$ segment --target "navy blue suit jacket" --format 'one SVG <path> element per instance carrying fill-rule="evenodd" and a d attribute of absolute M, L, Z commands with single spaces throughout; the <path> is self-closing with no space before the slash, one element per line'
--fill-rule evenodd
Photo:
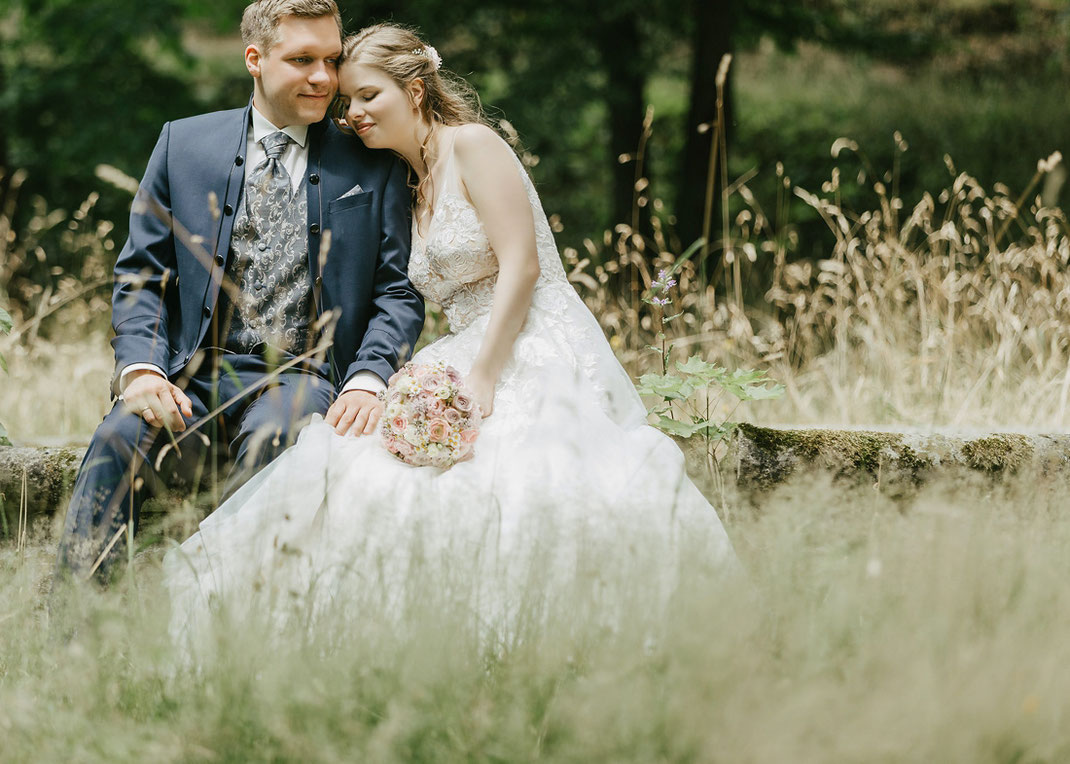
<path fill-rule="evenodd" d="M 172 379 L 181 373 L 205 340 L 216 308 L 230 250 L 230 239 L 245 177 L 250 106 L 165 123 L 142 180 L 131 212 L 129 237 L 116 262 L 112 320 L 116 366 L 113 389 L 117 389 L 119 372 L 129 364 L 145 361 L 161 367 Z M 328 119 L 309 127 L 307 173 L 309 266 L 317 319 L 327 311 L 339 311 L 328 361 L 337 388 L 356 372 L 368 370 L 387 380 L 412 352 L 424 320 L 423 300 L 407 278 L 411 228 L 411 198 L 405 165 L 391 152 L 368 150 L 359 139 L 344 134 Z M 339 199 L 358 183 L 364 191 Z M 329 247 L 323 246 L 329 230 Z"/>

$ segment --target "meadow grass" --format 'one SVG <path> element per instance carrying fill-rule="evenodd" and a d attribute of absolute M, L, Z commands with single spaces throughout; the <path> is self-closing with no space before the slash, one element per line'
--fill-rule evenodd
<path fill-rule="evenodd" d="M 423 605 L 385 614 L 369 605 L 358 619 L 328 623 L 314 633 L 270 640 L 254 629 L 228 631 L 199 673 L 176 668 L 156 556 L 146 555 L 109 591 L 82 590 L 59 628 L 48 625 L 42 592 L 54 555 L 49 538 L 39 534 L 22 553 L 0 546 L 0 723 L 3 760 L 442 761 L 1061 761 L 1069 755 L 1070 674 L 1070 519 L 1065 512 L 1065 486 L 1026 478 L 1018 482 L 928 486 L 906 505 L 893 503 L 867 486 L 849 490 L 812 477 L 762 497 L 754 511 L 738 496 L 729 529 L 746 572 L 745 579 L 712 577 L 700 559 L 691 559 L 664 618 L 636 602 L 611 627 L 580 597 L 549 602 L 543 620 L 530 623 L 506 643 L 488 643 L 424 581 L 415 599 Z M 617 556 L 602 561 L 606 569 L 621 565 Z"/>
<path fill-rule="evenodd" d="M 1068 709 L 1070 528 L 1064 483 L 1038 475 L 1020 475 L 1008 482 L 938 482 L 896 502 L 874 489 L 804 477 L 761 497 L 708 492 L 727 526 L 745 572 L 743 579 L 713 575 L 701 554 L 686 560 L 667 614 L 644 606 L 641 582 L 611 627 L 582 591 L 544 603 L 540 616 L 503 641 L 489 640 L 426 579 L 408 582 L 413 607 L 384 611 L 367 602 L 358 619 L 328 621 L 312 632 L 271 639 L 253 623 L 219 633 L 216 652 L 194 673 L 176 663 L 159 563 L 165 544 L 151 545 L 106 593 L 85 588 L 52 618 L 45 596 L 54 555 L 54 527 L 45 522 L 25 549 L 0 544 L 0 760 L 550 761 L 1061 761 L 1070 758 Z M 724 365 L 762 367 L 788 388 L 785 397 L 731 415 L 764 422 L 1065 430 L 1070 423 L 1070 326 L 1064 319 L 1070 288 L 1070 239 L 1065 215 L 1033 194 L 983 186 L 948 160 L 948 183 L 908 208 L 882 173 L 867 170 L 860 150 L 847 140 L 833 153 L 854 158 L 849 175 L 839 164 L 819 193 L 797 188 L 782 174 L 784 193 L 775 210 L 763 210 L 742 178 L 732 183 L 732 218 L 710 286 L 700 283 L 701 263 L 680 262 L 670 338 L 678 360 L 694 352 Z M 0 346 L 12 369 L 0 388 L 0 413 L 15 442 L 59 437 L 85 441 L 106 409 L 111 360 L 101 322 L 107 306 L 99 297 L 73 300 L 79 279 L 62 276 L 55 291 L 23 296 L 33 307 Z M 680 252 L 655 216 L 653 236 L 641 237 L 624 225 L 564 257 L 570 277 L 601 323 L 624 364 L 636 376 L 661 364 L 645 346 L 656 342 L 660 316 L 641 300 L 659 267 L 671 267 Z M 828 223 L 836 245 L 819 260 L 801 257 L 789 207 L 802 205 Z M 870 209 L 847 210 L 838 190 L 846 177 L 873 190 Z M 627 570 L 622 557 L 603 550 L 590 569 Z M 172 536 L 184 536 L 194 520 L 188 513 L 173 519 Z M 78 233 L 80 220 L 51 215 L 52 224 Z M 56 328 L 38 336 L 33 321 L 48 313 Z M 765 299 L 759 307 L 740 298 L 758 288 Z M 1038 168 L 1038 184 L 1059 163 Z M 107 253 L 94 251 L 97 272 Z"/>

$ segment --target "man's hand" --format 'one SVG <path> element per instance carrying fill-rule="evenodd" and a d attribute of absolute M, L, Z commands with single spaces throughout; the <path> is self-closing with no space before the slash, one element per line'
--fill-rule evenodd
<path fill-rule="evenodd" d="M 335 428 L 336 433 L 340 435 L 365 435 L 373 433 L 382 415 L 383 405 L 374 394 L 363 390 L 351 390 L 340 395 L 330 407 L 325 418 L 326 423 Z"/>
<path fill-rule="evenodd" d="M 141 416 L 150 426 L 163 427 L 176 432 L 183 432 L 187 428 L 182 415 L 189 418 L 193 417 L 192 402 L 181 389 L 154 371 L 142 370 L 131 372 L 123 393 L 124 403 L 127 409 Z"/>

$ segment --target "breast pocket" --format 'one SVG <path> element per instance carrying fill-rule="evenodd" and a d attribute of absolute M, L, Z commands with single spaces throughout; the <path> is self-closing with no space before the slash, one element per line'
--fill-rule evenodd
<path fill-rule="evenodd" d="M 343 212 L 350 209 L 367 206 L 371 204 L 374 197 L 374 191 L 363 191 L 358 193 L 343 197 L 330 201 L 328 208 L 329 213 L 333 216 L 334 214 Z"/>
<path fill-rule="evenodd" d="M 369 270 L 373 272 L 378 253 L 380 235 L 378 221 L 374 213 L 374 190 L 334 200 L 329 203 L 325 228 L 331 232 L 330 247 L 323 276 L 326 283 L 333 277 L 352 285 L 353 279 L 365 278 Z"/>

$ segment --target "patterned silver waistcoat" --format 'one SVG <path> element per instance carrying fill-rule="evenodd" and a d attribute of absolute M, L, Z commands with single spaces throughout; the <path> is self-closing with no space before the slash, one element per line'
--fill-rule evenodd
<path fill-rule="evenodd" d="M 247 354 L 263 343 L 288 353 L 301 354 L 307 347 L 311 305 L 311 278 L 308 267 L 307 188 L 303 182 L 299 189 L 286 201 L 279 200 L 260 205 L 260 214 L 252 215 L 246 200 L 257 192 L 246 185 L 234 224 L 226 278 L 239 289 L 240 297 L 233 301 L 221 296 L 221 317 L 226 338 L 225 349 Z"/>

